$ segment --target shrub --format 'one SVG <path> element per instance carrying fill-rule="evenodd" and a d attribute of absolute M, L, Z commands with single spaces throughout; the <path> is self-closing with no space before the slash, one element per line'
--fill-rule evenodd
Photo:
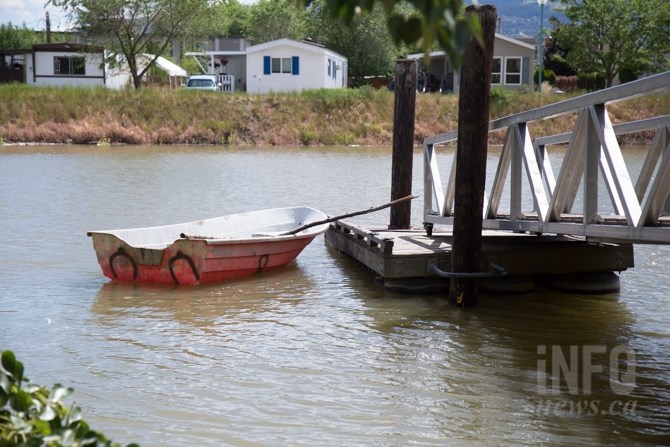
<path fill-rule="evenodd" d="M 552 85 L 554 85 L 556 77 L 554 71 L 549 69 L 543 68 L 543 76 L 542 78 L 543 82 L 547 82 Z M 539 80 L 538 78 L 539 76 L 539 68 L 535 68 L 533 77 L 534 83 L 534 85 L 537 85 Z"/>
<path fill-rule="evenodd" d="M 513 93 L 508 89 L 504 87 L 492 87 L 490 91 L 490 99 L 491 103 L 500 106 L 509 104 L 513 95 Z"/>
<path fill-rule="evenodd" d="M 73 388 L 66 388 L 57 383 L 51 390 L 30 383 L 24 375 L 24 368 L 11 351 L 4 351 L 1 356 L 0 373 L 0 446 L 24 446 L 28 447 L 35 446 L 62 447 L 66 446 L 79 447 L 87 446 L 98 447 L 120 447 L 118 443 L 113 443 L 101 434 L 90 429 L 88 424 L 82 419 L 80 408 L 74 404 L 68 407 L 61 400 L 73 392 Z M 126 447 L 138 447 L 135 443 Z"/>
<path fill-rule="evenodd" d="M 605 88 L 606 82 L 605 76 L 599 73 L 593 72 L 595 73 L 578 73 L 578 87 L 589 91 L 593 91 Z"/>
<path fill-rule="evenodd" d="M 555 82 L 554 86 L 564 92 L 572 92 L 577 90 L 578 86 L 578 76 L 557 76 Z"/>

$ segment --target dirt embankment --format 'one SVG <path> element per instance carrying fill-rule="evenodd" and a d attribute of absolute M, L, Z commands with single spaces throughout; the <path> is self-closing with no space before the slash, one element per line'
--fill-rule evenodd
<path fill-rule="evenodd" d="M 367 145 L 382 146 L 392 144 L 393 93 L 368 88 L 360 89 L 311 91 L 299 94 L 233 95 L 152 88 L 136 91 L 114 91 L 105 89 L 35 88 L 18 85 L 0 86 L 0 140 L 9 143 L 132 144 L 212 144 L 261 145 Z M 417 96 L 415 140 L 418 146 L 425 137 L 457 129 L 458 99 L 455 95 L 421 94 Z M 670 113 L 670 95 L 664 94 L 641 98 L 608 106 L 612 123 L 631 121 Z M 497 118 L 567 98 L 563 95 L 524 93 L 506 93 L 494 95 L 491 105 L 491 118 Z M 531 135 L 538 136 L 571 131 L 575 116 L 563 116 L 530 125 Z M 641 143 L 651 138 L 654 132 L 626 136 L 621 143 Z M 504 133 L 491 134 L 491 144 L 501 144 Z"/>

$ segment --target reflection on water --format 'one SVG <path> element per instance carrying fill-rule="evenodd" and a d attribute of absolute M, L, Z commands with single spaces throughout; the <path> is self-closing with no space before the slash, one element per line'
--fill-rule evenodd
<path fill-rule="evenodd" d="M 335 215 L 387 202 L 390 192 L 390 149 L 314 148 L 1 148 L 0 155 L 0 217 L 6 236 L 0 246 L 0 347 L 14 350 L 35 382 L 70 384 L 93 427 L 124 443 L 135 441 L 144 446 L 483 445 L 659 445 L 668 443 L 670 392 L 669 280 L 665 274 L 668 247 L 636 247 L 636 268 L 622 274 L 621 293 L 601 296 L 568 295 L 542 289 L 520 296 L 483 295 L 476 309 L 452 309 L 442 297 L 394 294 L 376 286 L 370 273 L 328 247 L 320 236 L 287 268 L 231 282 L 189 288 L 111 283 L 101 276 L 86 229 L 160 224 L 276 206 L 308 205 Z M 611 351 L 618 346 L 630 347 L 636 354 L 635 387 L 630 395 L 617 394 L 610 383 Z M 563 354 L 568 368 L 571 345 L 578 349 L 578 387 L 573 391 L 565 375 L 553 394 L 538 388 L 538 381 L 553 391 L 553 351 Z M 421 154 L 415 154 L 414 192 L 421 194 Z M 597 347 L 589 361 L 594 371 L 584 376 L 584 349 L 588 346 Z M 388 213 L 360 216 L 359 222 L 384 223 Z M 413 216 L 419 225 L 421 202 L 413 201 Z M 625 372 L 624 357 L 613 365 Z"/>

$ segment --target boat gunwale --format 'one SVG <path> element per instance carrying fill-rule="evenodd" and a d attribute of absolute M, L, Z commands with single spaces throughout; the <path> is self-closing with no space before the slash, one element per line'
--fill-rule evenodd
<path fill-rule="evenodd" d="M 242 236 L 224 236 L 218 237 L 211 235 L 186 234 L 185 237 L 177 237 L 162 241 L 143 244 L 132 244 L 119 234 L 131 231 L 149 232 L 174 227 L 202 226 L 207 221 L 213 221 L 234 216 L 247 216 L 251 217 L 255 215 L 268 214 L 279 211 L 306 210 L 310 214 L 315 213 L 319 219 L 315 219 L 311 222 L 329 218 L 326 214 L 317 209 L 303 206 L 296 206 L 252 211 L 219 216 L 181 223 L 108 230 L 101 230 L 87 231 L 87 236 L 92 237 L 96 235 L 112 236 L 133 249 L 153 250 L 162 251 L 182 241 L 202 242 L 207 245 L 248 244 L 254 243 L 277 242 L 306 238 L 314 238 L 328 229 L 328 223 L 321 224 L 304 230 L 295 234 L 287 234 L 289 231 L 310 222 L 291 222 L 292 227 L 278 231 L 263 232 L 263 228 L 272 228 L 272 224 L 257 228 Z"/>

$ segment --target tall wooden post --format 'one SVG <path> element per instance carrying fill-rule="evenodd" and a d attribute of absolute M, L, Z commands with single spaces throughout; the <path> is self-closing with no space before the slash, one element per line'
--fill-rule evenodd
<path fill-rule="evenodd" d="M 477 8 L 470 6 L 466 9 L 466 14 L 478 13 L 482 25 L 484 49 L 472 38 L 466 49 L 460 83 L 458 127 L 457 161 L 452 253 L 452 272 L 471 273 L 480 271 L 482 217 L 485 182 L 488 134 L 490 86 L 497 12 L 494 5 L 483 5 Z M 478 297 L 477 283 L 475 278 L 453 277 L 450 284 L 449 301 L 453 304 L 460 306 L 468 306 L 476 304 Z"/>
<path fill-rule="evenodd" d="M 412 193 L 412 174 L 414 139 L 416 90 L 417 84 L 417 65 L 416 60 L 404 60 L 397 60 L 395 78 L 395 90 L 393 136 L 392 171 L 392 182 L 391 201 L 407 196 Z M 405 229 L 410 228 L 411 212 L 411 201 L 405 201 L 391 207 L 389 229 Z"/>

